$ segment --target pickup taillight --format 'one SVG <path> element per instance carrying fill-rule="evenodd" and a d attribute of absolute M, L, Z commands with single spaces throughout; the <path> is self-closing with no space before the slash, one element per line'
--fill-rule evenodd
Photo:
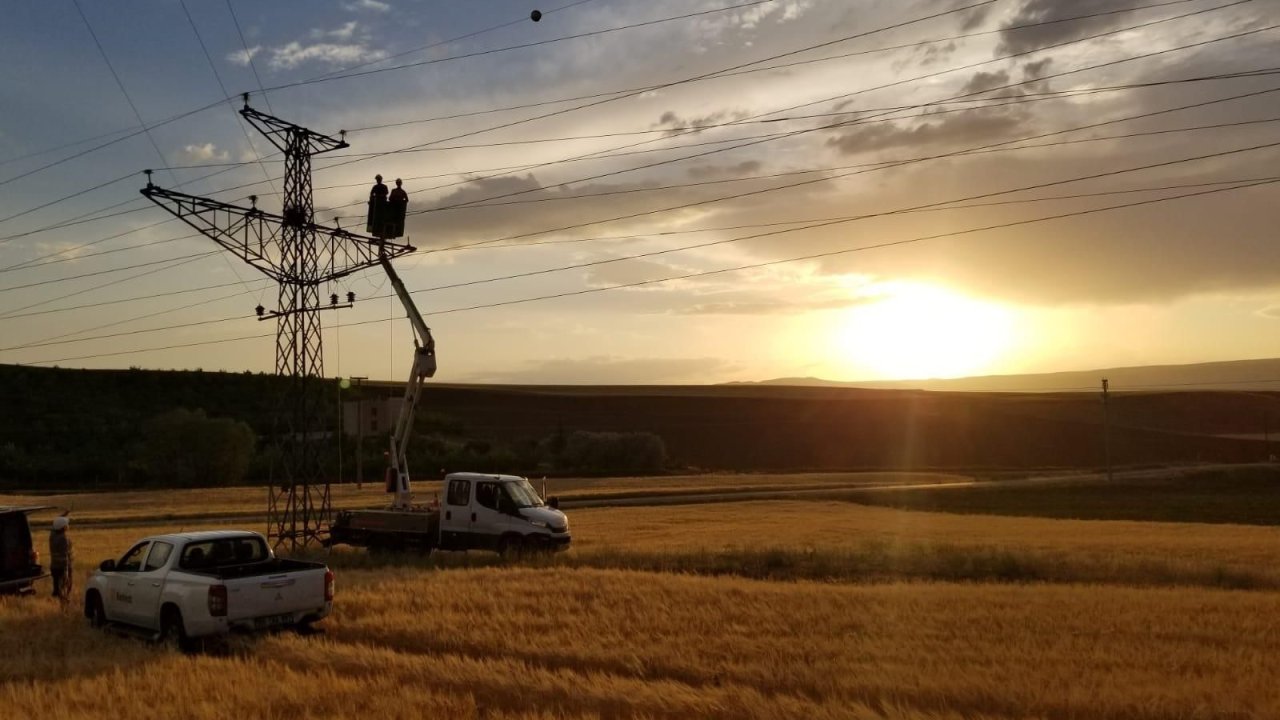
<path fill-rule="evenodd" d="M 227 589 L 225 585 L 211 585 L 208 590 L 208 608 L 211 617 L 223 617 L 227 615 L 228 609 L 228 600 Z"/>
<path fill-rule="evenodd" d="M 327 569 L 324 578 L 324 600 L 327 602 L 332 602 L 334 598 L 335 581 L 335 577 L 332 570 Z"/>
<path fill-rule="evenodd" d="M 39 550 L 33 549 L 29 552 L 30 565 L 35 566 L 40 564 L 40 555 Z"/>

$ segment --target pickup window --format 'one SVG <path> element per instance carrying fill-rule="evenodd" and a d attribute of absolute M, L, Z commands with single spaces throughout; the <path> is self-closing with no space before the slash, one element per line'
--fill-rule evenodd
<path fill-rule="evenodd" d="M 114 569 L 119 572 L 137 572 L 141 570 L 146 549 L 150 543 L 145 541 L 136 545 L 127 552 L 116 565 Z"/>
<path fill-rule="evenodd" d="M 264 561 L 269 557 L 265 542 L 259 537 L 247 536 L 245 537 L 223 538 L 188 544 L 184 549 L 179 564 L 179 568 L 198 570 L 238 564 L 246 564 Z"/>
<path fill-rule="evenodd" d="M 153 543 L 144 569 L 149 572 L 162 568 L 167 562 L 173 550 L 173 545 L 165 542 L 157 541 Z"/>
<path fill-rule="evenodd" d="M 468 480 L 455 479 L 450 482 L 447 498 L 448 505 L 463 506 L 468 505 L 470 500 L 470 490 L 471 482 Z"/>

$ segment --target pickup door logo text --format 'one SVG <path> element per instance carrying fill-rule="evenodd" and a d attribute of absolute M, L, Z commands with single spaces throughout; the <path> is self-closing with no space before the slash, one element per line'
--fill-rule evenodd
<path fill-rule="evenodd" d="M 115 595 L 117 602 L 131 604 L 132 602 L 132 596 L 121 592 L 116 592 Z"/>

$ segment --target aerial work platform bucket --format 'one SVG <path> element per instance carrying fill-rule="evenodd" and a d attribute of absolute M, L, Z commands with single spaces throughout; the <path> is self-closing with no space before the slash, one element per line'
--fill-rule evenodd
<path fill-rule="evenodd" d="M 391 202 L 382 198 L 371 198 L 368 204 L 366 230 L 368 234 L 381 239 L 391 239 L 403 237 L 404 231 L 407 203 L 401 202 Z"/>

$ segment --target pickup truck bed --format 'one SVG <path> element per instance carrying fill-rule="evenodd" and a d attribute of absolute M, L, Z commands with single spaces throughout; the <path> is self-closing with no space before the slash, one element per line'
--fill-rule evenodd
<path fill-rule="evenodd" d="M 181 571 L 193 575 L 219 580 L 241 579 L 280 574 L 306 570 L 323 570 L 326 565 L 316 562 L 311 562 L 280 558 L 273 558 L 266 561 L 205 569 L 186 568 Z"/>

